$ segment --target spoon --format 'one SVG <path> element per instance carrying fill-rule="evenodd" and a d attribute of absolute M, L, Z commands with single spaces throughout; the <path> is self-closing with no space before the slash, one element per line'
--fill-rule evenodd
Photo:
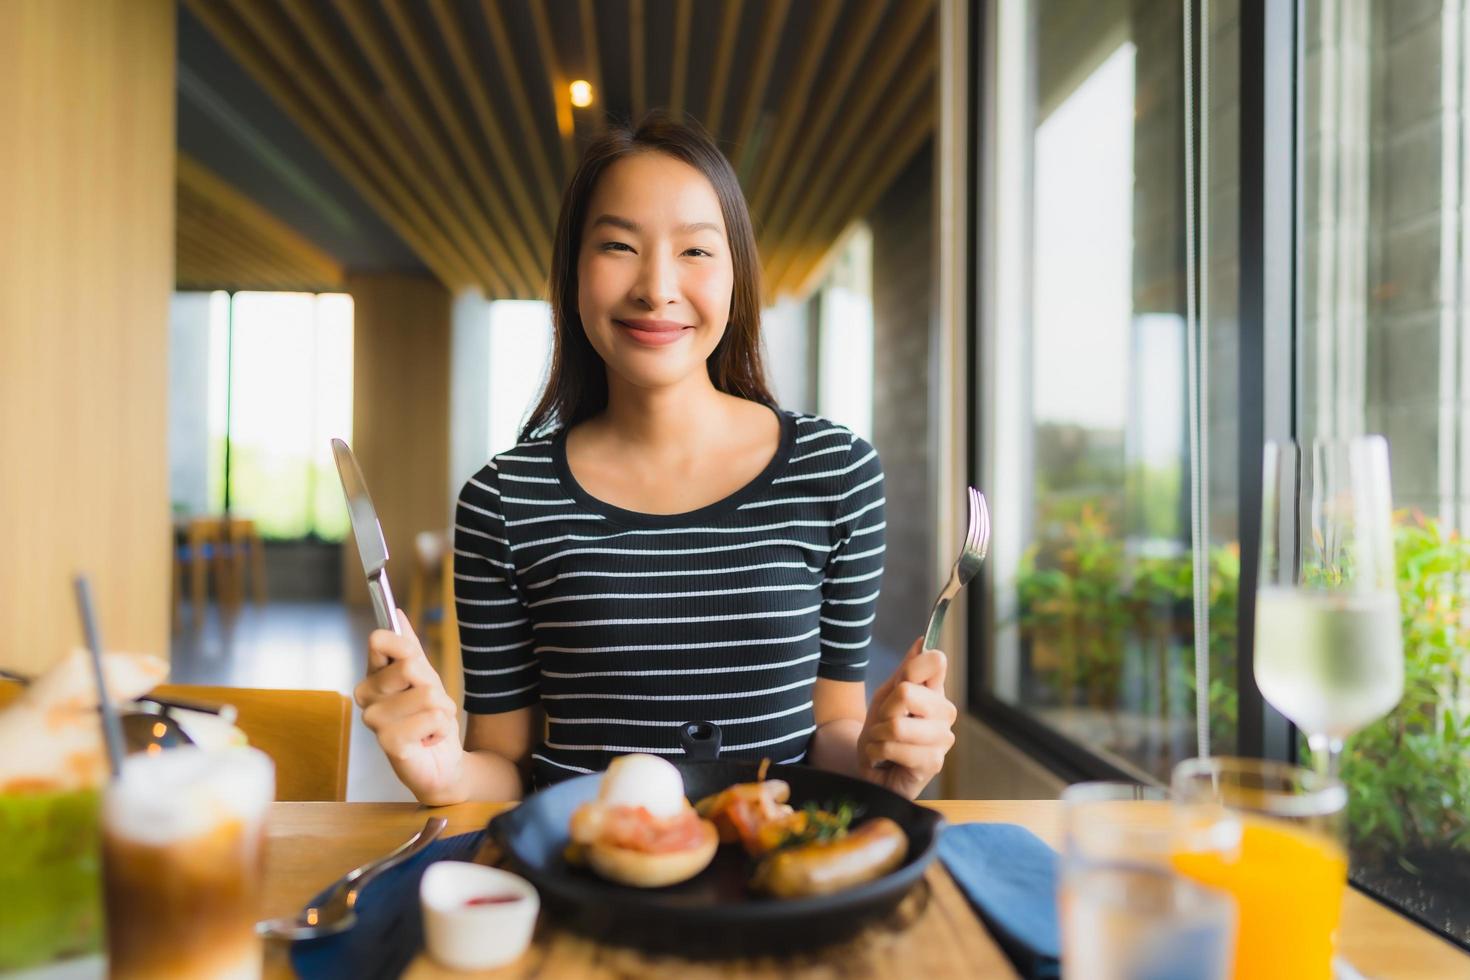
<path fill-rule="evenodd" d="M 357 922 L 355 906 L 360 895 L 369 883 L 381 873 L 413 857 L 438 838 L 448 824 L 444 817 L 430 817 L 423 828 L 388 854 L 348 872 L 332 888 L 320 905 L 309 906 L 296 915 L 261 921 L 256 926 L 257 933 L 265 937 L 293 941 L 310 939 L 337 934 L 352 928 Z"/>

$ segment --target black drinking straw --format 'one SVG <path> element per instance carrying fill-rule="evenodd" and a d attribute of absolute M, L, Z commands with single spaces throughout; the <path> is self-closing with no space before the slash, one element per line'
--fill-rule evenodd
<path fill-rule="evenodd" d="M 90 653 L 97 684 L 104 736 L 112 773 L 115 779 L 121 773 L 123 754 L 123 736 L 118 715 L 109 698 L 105 682 L 102 661 L 102 649 L 88 580 L 85 575 L 78 575 L 74 581 L 79 612 Z"/>

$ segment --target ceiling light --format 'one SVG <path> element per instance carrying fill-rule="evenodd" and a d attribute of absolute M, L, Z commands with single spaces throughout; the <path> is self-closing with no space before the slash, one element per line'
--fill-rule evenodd
<path fill-rule="evenodd" d="M 590 106 L 593 100 L 593 90 L 591 85 L 588 81 L 579 79 L 571 82 L 569 87 L 570 99 L 572 105 L 579 108 Z"/>

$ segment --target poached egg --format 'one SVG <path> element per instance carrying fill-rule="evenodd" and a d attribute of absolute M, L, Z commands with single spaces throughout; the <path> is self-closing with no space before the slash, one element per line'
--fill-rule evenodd
<path fill-rule="evenodd" d="M 685 794 L 682 776 L 674 765 L 660 757 L 648 754 L 635 753 L 618 757 L 613 760 L 604 774 L 599 791 L 599 802 L 607 806 L 642 807 L 652 816 L 664 819 L 676 817 L 690 807 Z"/>

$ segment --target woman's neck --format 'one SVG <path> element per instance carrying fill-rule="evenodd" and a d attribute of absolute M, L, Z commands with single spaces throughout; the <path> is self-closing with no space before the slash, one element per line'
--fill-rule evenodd
<path fill-rule="evenodd" d="M 721 430 L 730 416 L 729 396 L 718 391 L 703 371 L 674 386 L 655 389 L 641 388 L 610 375 L 608 382 L 608 404 L 601 420 L 607 434 L 625 445 L 648 451 L 679 451 L 707 441 L 707 433 Z"/>

